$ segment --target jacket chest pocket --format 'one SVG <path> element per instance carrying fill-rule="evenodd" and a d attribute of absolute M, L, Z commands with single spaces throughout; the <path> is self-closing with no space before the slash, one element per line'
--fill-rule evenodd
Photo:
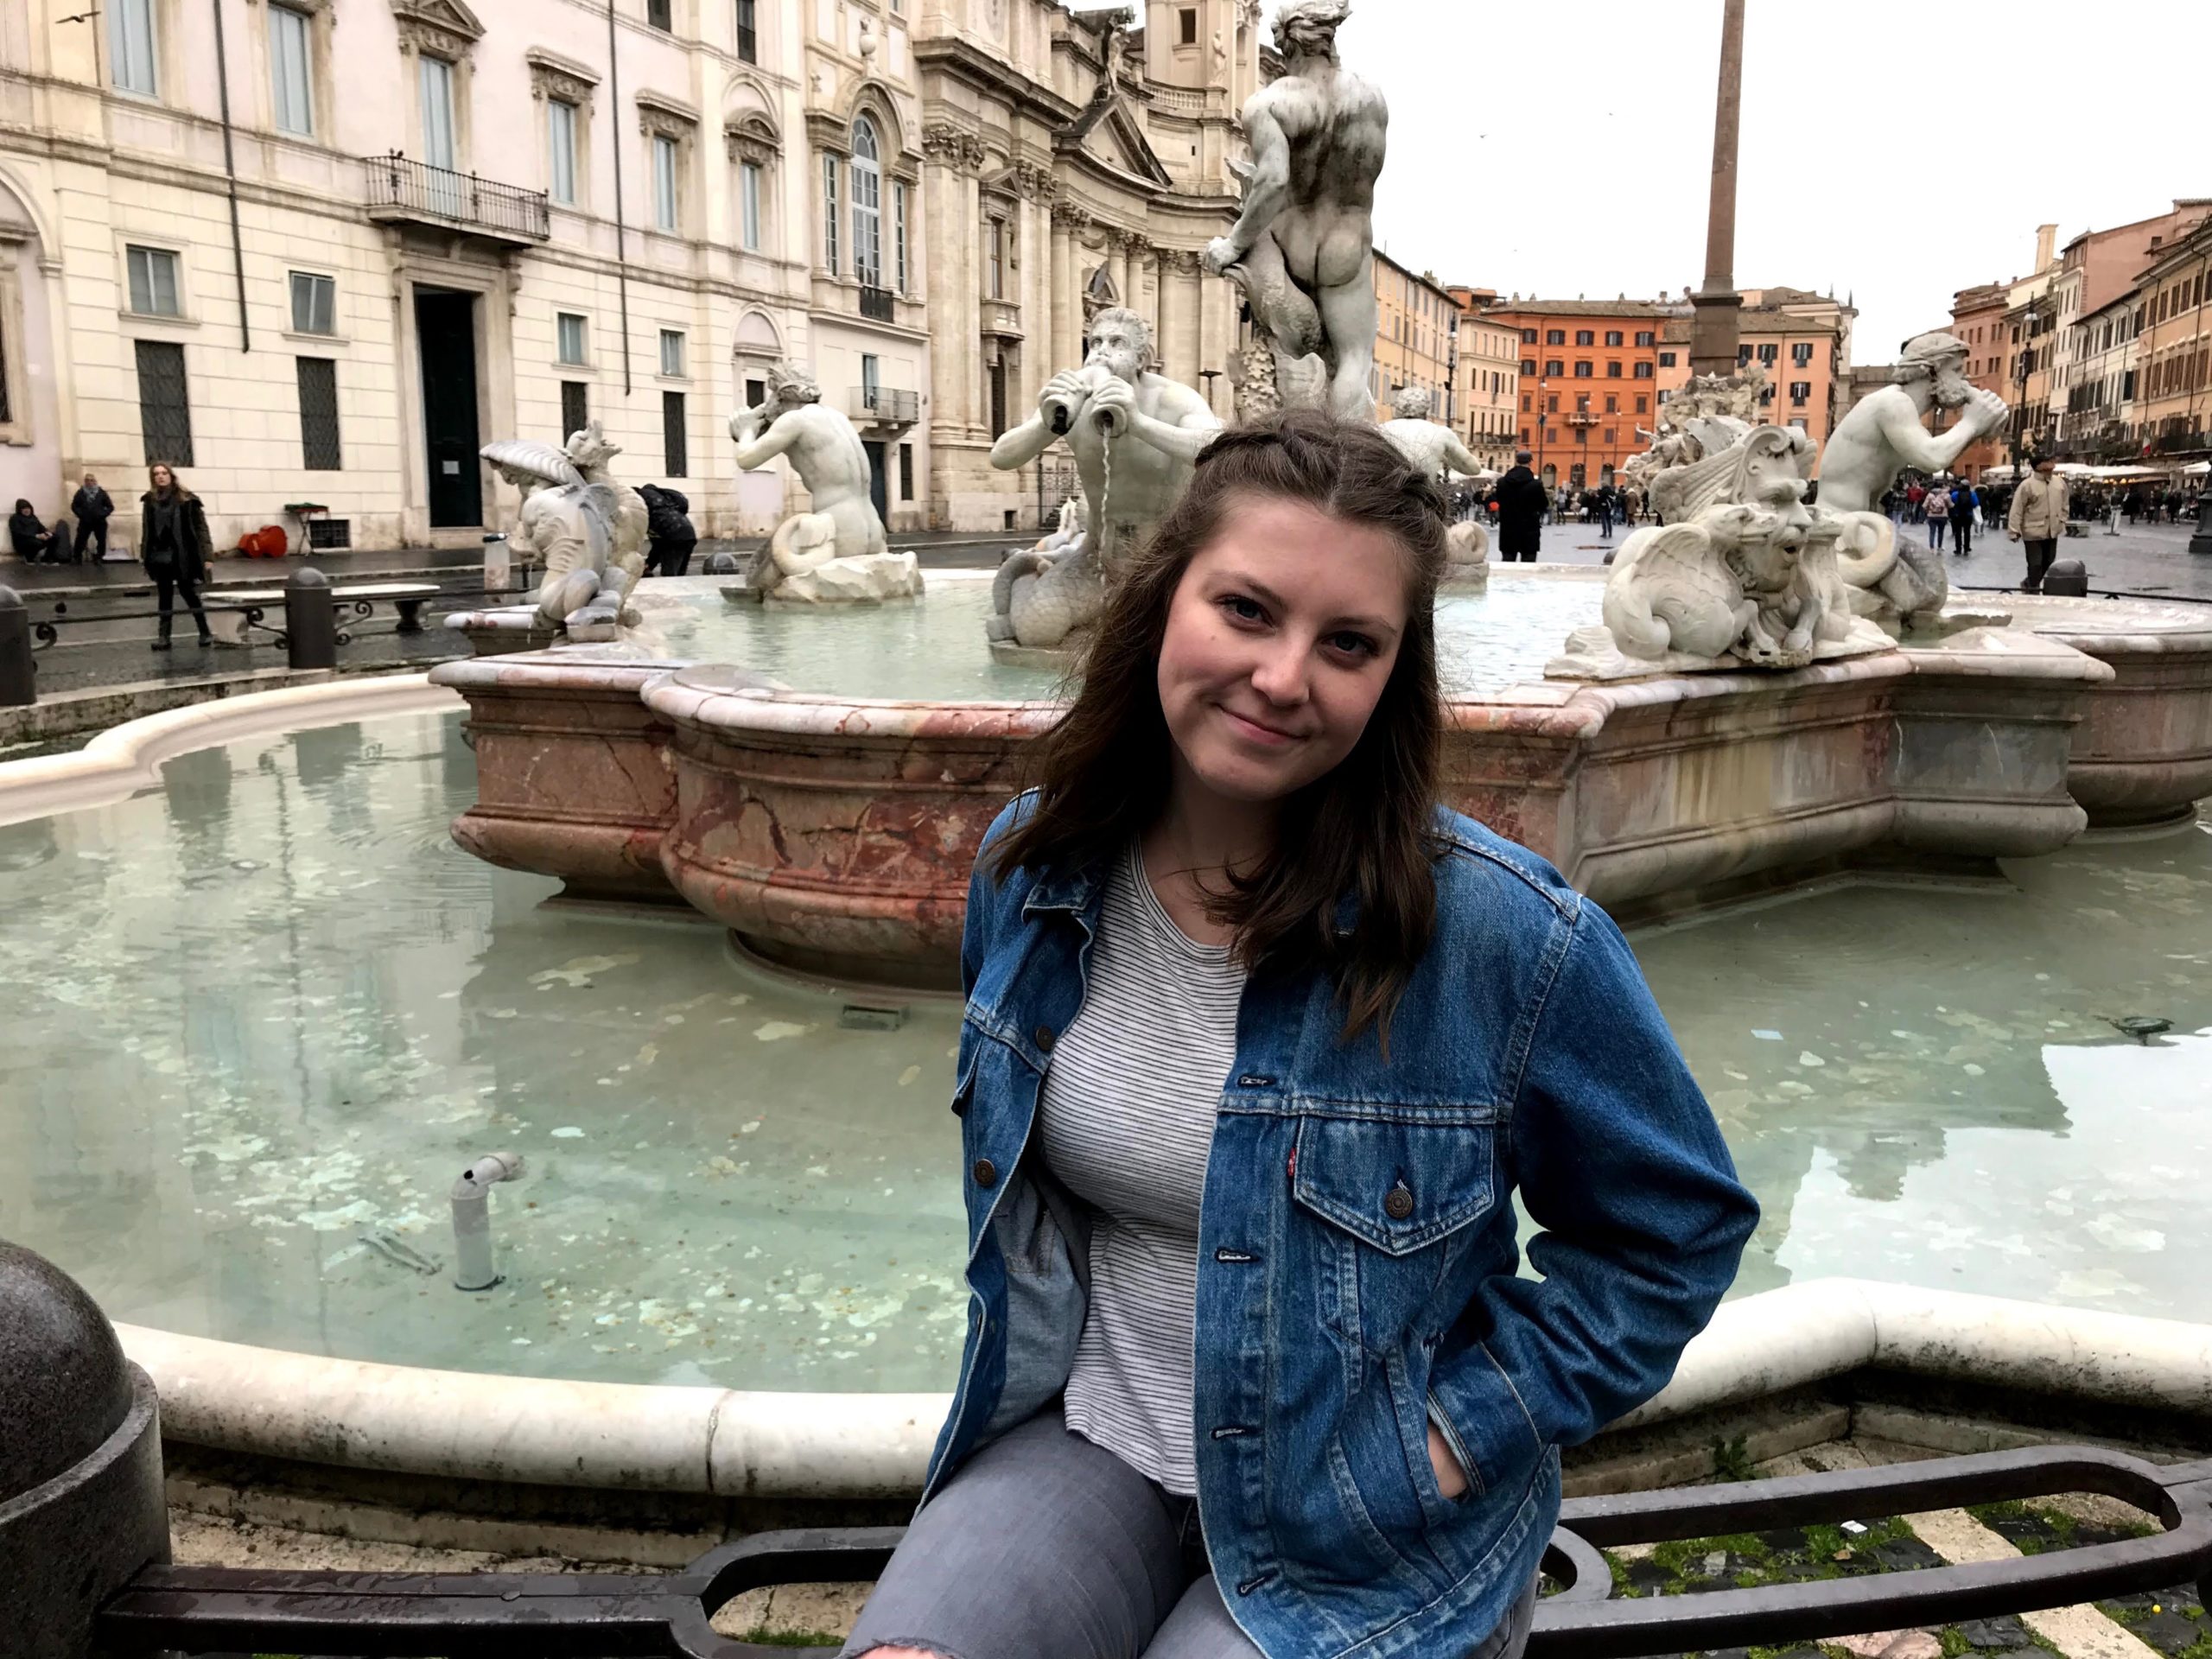
<path fill-rule="evenodd" d="M 1310 1256 L 1322 1323 L 1346 1341 L 1376 1355 L 1397 1351 L 1411 1335 L 1433 1336 L 1418 1326 L 1476 1222 L 1493 1209 L 1496 1122 L 1488 1117 L 1427 1115 L 1398 1119 L 1306 1116 L 1297 1130 L 1292 1194 L 1307 1218 L 1298 1243 Z M 1440 1323 L 1456 1309 L 1431 1318 Z"/>

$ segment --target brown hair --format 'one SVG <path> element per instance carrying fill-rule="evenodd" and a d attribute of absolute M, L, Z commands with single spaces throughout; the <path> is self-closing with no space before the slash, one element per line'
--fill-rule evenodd
<path fill-rule="evenodd" d="M 1432 603 L 1446 557 L 1446 510 L 1440 488 L 1371 425 L 1298 410 L 1222 434 L 1199 455 L 1189 489 L 1109 587 L 1071 708 L 1027 757 L 1036 809 L 994 849 L 998 879 L 1020 868 L 1059 874 L 1104 865 L 1147 828 L 1166 804 L 1171 740 L 1158 696 L 1157 663 L 1173 598 L 1191 562 L 1218 533 L 1241 497 L 1302 501 L 1332 516 L 1381 528 L 1403 549 L 1408 615 L 1391 673 L 1358 742 L 1341 764 L 1282 803 L 1274 850 L 1208 901 L 1209 914 L 1236 929 L 1237 955 L 1249 970 L 1325 970 L 1335 976 L 1348 1039 L 1374 1023 L 1387 1049 L 1389 1019 L 1433 932 L 1434 807 L 1441 723 Z M 1339 932 L 1337 910 L 1347 898 L 1357 906 L 1350 931 Z"/>
<path fill-rule="evenodd" d="M 171 477 L 173 492 L 180 502 L 197 499 L 184 485 L 176 468 L 169 463 L 163 461 L 155 461 L 149 464 L 149 490 L 158 488 L 153 482 L 152 473 L 157 469 L 169 471 Z"/>

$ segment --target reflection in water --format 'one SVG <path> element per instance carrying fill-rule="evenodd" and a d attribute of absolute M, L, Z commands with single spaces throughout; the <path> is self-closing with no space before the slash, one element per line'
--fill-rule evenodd
<path fill-rule="evenodd" d="M 446 824 L 474 798 L 474 764 L 455 719 L 421 715 L 234 746 L 171 762 L 157 792 L 0 835 L 0 1232 L 54 1255 L 119 1318 L 245 1341 L 461 1369 L 779 1388 L 945 1388 L 964 1322 L 956 1122 L 944 1107 L 958 1008 L 918 1001 L 895 1032 L 842 1030 L 836 1003 L 734 966 L 711 926 L 543 908 L 552 882 L 492 869 L 452 846 Z M 2185 1274 L 2212 1239 L 2187 1180 L 2212 1154 L 2212 836 L 2191 833 L 2082 849 L 2012 868 L 2012 887 L 1967 892 L 1854 888 L 1638 936 L 1638 950 L 1766 1213 L 1738 1290 L 1837 1271 L 2183 1317 L 2204 1311 Z M 529 1155 L 531 1175 L 493 1199 L 505 1282 L 467 1296 L 362 1243 L 380 1231 L 449 1261 L 445 1190 L 474 1155 L 512 1146 Z M 2135 1012 L 2173 1019 L 2174 1035 L 2139 1047 L 2104 1022 Z"/>

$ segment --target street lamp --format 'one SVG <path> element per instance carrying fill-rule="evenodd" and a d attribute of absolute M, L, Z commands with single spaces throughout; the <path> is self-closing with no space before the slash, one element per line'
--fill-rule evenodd
<path fill-rule="evenodd" d="M 1539 379 L 1539 390 L 1536 400 L 1537 428 L 1537 461 L 1536 473 L 1539 482 L 1542 480 L 1544 470 L 1545 424 L 1548 419 L 1547 403 L 1545 393 L 1548 383 L 1547 378 Z"/>

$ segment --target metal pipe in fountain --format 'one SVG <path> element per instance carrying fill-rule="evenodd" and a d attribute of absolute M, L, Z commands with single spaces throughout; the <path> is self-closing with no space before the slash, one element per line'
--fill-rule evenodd
<path fill-rule="evenodd" d="M 490 1230 L 489 1198 L 492 1185 L 520 1178 L 524 1173 L 524 1158 L 518 1152 L 505 1152 L 484 1155 L 462 1172 L 450 1192 L 455 1253 L 455 1287 L 467 1292 L 489 1289 L 500 1281 Z"/>

